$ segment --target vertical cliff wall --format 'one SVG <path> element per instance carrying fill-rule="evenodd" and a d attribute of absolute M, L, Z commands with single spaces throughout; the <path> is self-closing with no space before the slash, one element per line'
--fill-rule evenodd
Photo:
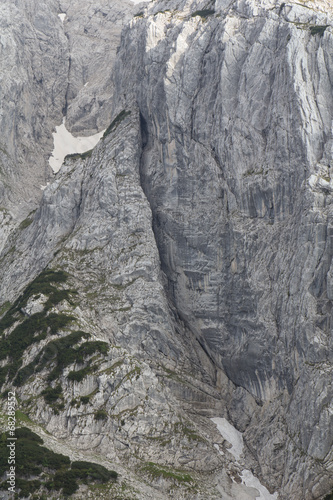
<path fill-rule="evenodd" d="M 8 240 L 1 256 L 2 283 L 0 297 L 4 305 L 1 374 L 4 389 L 14 384 L 23 401 L 21 408 L 53 434 L 85 453 L 92 443 L 96 453 L 127 468 L 128 473 L 151 478 L 160 498 L 253 498 L 256 494 L 241 483 L 242 467 L 248 466 L 279 499 L 315 500 L 323 497 L 331 487 L 333 415 L 332 398 L 332 173 L 332 14 L 326 2 L 293 3 L 220 0 L 214 3 L 170 0 L 143 4 L 123 32 L 114 68 L 100 68 L 99 58 L 86 71 L 96 75 L 93 85 L 85 74 L 70 67 L 70 82 L 66 89 L 70 127 L 90 132 L 112 114 L 112 122 L 94 152 L 68 160 L 54 180 L 45 190 L 39 208 Z M 108 351 L 59 367 L 56 354 L 47 359 L 59 336 L 63 338 L 82 330 L 95 341 L 108 343 Z M 245 445 L 242 465 L 235 460 L 209 418 L 226 416 L 243 434 Z M 32 336 L 19 356 L 8 351 L 25 321 L 34 321 L 35 314 L 43 314 L 43 337 Z M 62 2 L 72 46 L 73 61 L 81 61 L 82 45 L 75 49 L 75 34 L 81 25 L 66 2 Z M 59 383 L 63 392 L 56 405 L 47 405 L 42 391 Z M 47 265 L 54 272 L 67 272 L 56 295 L 51 274 L 40 274 Z M 96 24 L 89 24 L 87 36 L 109 16 L 100 4 L 96 12 Z M 100 101 L 113 104 L 99 115 L 98 86 L 108 95 Z M 193 474 L 189 483 L 168 476 L 185 472 Z M 96 98 L 85 108 L 84 102 L 90 91 Z M 101 59 L 111 65 L 103 44 Z M 102 410 L 105 419 L 94 418 Z M 48 287 L 37 290 L 48 279 Z"/>
<path fill-rule="evenodd" d="M 163 270 L 168 280 L 168 295 L 183 320 L 218 366 L 223 367 L 231 380 L 274 409 L 273 435 L 283 418 L 287 436 L 297 436 L 297 452 L 328 465 L 332 457 L 332 402 L 331 249 L 332 75 L 332 16 L 324 3 L 319 13 L 310 2 L 305 6 L 271 2 L 222 2 L 209 6 L 192 2 L 175 2 L 152 7 L 146 17 L 133 20 L 124 37 L 116 68 L 118 96 L 122 96 L 124 108 L 132 99 L 137 101 L 141 112 L 141 127 L 144 145 L 141 161 L 141 181 L 153 212 L 153 225 Z M 290 461 L 288 448 L 281 452 L 274 440 L 269 444 L 259 437 L 263 429 L 251 429 L 249 438 L 270 478 L 276 477 L 277 461 Z M 289 401 L 288 410 L 278 402 L 283 393 Z M 302 473 L 310 481 L 309 463 Z M 138 82 L 134 93 L 126 82 Z M 283 479 L 290 485 L 294 478 Z M 262 446 L 253 445 L 258 438 Z"/>

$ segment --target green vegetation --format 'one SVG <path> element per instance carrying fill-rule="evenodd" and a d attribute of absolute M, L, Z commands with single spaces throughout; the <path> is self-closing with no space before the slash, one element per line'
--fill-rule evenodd
<path fill-rule="evenodd" d="M 40 446 L 43 442 L 43 440 L 29 429 L 24 427 L 15 430 L 16 444 L 16 472 L 18 477 L 24 477 L 41 474 L 43 468 L 48 467 L 52 469 L 57 469 L 63 466 L 69 466 L 70 462 L 69 458 L 46 449 L 46 448 Z M 4 471 L 8 468 L 8 449 L 4 446 L 0 446 L 0 469 Z M 2 434 L 0 442 L 5 443 L 6 439 L 10 435 Z"/>
<path fill-rule="evenodd" d="M 118 474 L 114 471 L 110 471 L 100 465 L 88 462 L 73 462 L 70 470 L 57 472 L 54 477 L 54 481 L 53 485 L 56 490 L 62 490 L 65 495 L 72 495 L 78 488 L 77 479 L 86 484 L 97 481 L 103 483 L 105 483 L 111 480 L 116 481 Z"/>
<path fill-rule="evenodd" d="M 95 421 L 96 420 L 106 420 L 108 416 L 106 411 L 102 409 L 101 410 L 97 410 L 94 414 Z"/>
<path fill-rule="evenodd" d="M 213 9 L 206 9 L 202 10 L 199 10 L 192 13 L 191 17 L 199 16 L 204 19 L 208 18 L 207 17 L 212 15 L 215 14 L 215 10 Z"/>
<path fill-rule="evenodd" d="M 297 27 L 297 29 L 305 30 L 309 29 L 312 36 L 318 35 L 321 37 L 323 36 L 325 31 L 329 26 L 330 25 L 311 25 L 308 23 L 294 22 L 290 22 L 293 24 Z"/>
<path fill-rule="evenodd" d="M 55 453 L 43 446 L 43 440 L 36 434 L 26 427 L 22 427 L 15 430 L 16 444 L 16 485 L 19 492 L 16 498 L 26 498 L 38 491 L 38 499 L 49 498 L 49 491 L 61 491 L 65 497 L 69 496 L 77 491 L 80 483 L 88 484 L 113 482 L 117 480 L 117 473 L 114 471 L 110 471 L 98 464 L 87 462 L 76 461 L 71 463 L 70 459 L 64 455 Z M 5 471 L 8 469 L 8 448 L 6 447 L 8 434 L 3 433 L 0 437 L 0 470 Z M 0 497 L 2 492 L 7 491 L 8 485 L 4 480 L 0 485 Z M 30 480 L 31 476 L 35 478 Z"/>
<path fill-rule="evenodd" d="M 29 298 L 35 295 L 43 294 L 49 296 L 49 302 L 44 306 L 48 309 L 55 305 L 65 298 L 69 299 L 69 290 L 63 290 L 59 291 L 52 283 L 62 284 L 66 282 L 68 278 L 68 274 L 63 271 L 55 271 L 48 269 L 46 269 L 30 283 L 23 293 L 15 303 L 13 307 L 17 310 L 26 306 Z M 59 295 L 59 292 L 68 292 L 64 294 Z"/>
<path fill-rule="evenodd" d="M 333 500 L 333 490 L 331 493 L 325 496 L 324 500 Z"/>
<path fill-rule="evenodd" d="M 16 410 L 15 415 L 16 421 L 19 423 L 25 422 L 26 423 L 32 423 L 31 419 L 25 414 L 19 410 Z"/>
<path fill-rule="evenodd" d="M 33 315 L 21 323 L 14 329 L 10 335 L 0 341 L 0 359 L 4 359 L 9 355 L 10 363 L 8 366 L 8 376 L 12 379 L 22 364 L 22 357 L 26 349 L 32 344 L 46 338 L 47 333 L 56 334 L 59 330 L 63 328 L 75 318 L 64 314 L 59 314 L 53 313 L 46 315 L 44 311 Z"/>
<path fill-rule="evenodd" d="M 29 218 L 27 218 L 21 222 L 19 226 L 19 230 L 23 230 L 24 229 L 31 225 L 33 221 L 32 219 L 28 217 Z"/>
<path fill-rule="evenodd" d="M 11 302 L 7 301 L 0 307 L 0 316 L 4 315 L 10 307 L 10 303 Z"/>
<path fill-rule="evenodd" d="M 310 34 L 314 36 L 318 34 L 322 37 L 325 31 L 328 26 L 329 25 L 319 25 L 315 26 L 311 26 L 310 28 Z"/>
<path fill-rule="evenodd" d="M 72 469 L 77 470 L 77 477 L 79 477 L 83 480 L 89 479 L 90 480 L 97 480 L 102 482 L 106 482 L 111 479 L 116 480 L 118 475 L 115 471 L 111 471 L 102 466 L 98 464 L 82 461 L 76 461 L 72 463 Z"/>
<path fill-rule="evenodd" d="M 45 270 L 26 288 L 24 292 L 7 311 L 0 321 L 0 336 L 0 360 L 9 358 L 9 365 L 0 369 L 0 384 L 4 385 L 7 375 L 11 381 L 22 365 L 22 357 L 25 351 L 29 346 L 46 338 L 47 334 L 55 335 L 59 330 L 63 329 L 74 320 L 74 317 L 61 313 L 49 312 L 52 307 L 64 300 L 70 300 L 70 294 L 75 292 L 67 290 L 59 290 L 53 285 L 56 283 L 64 283 L 67 279 L 68 275 L 62 271 Z M 48 297 L 42 312 L 36 313 L 27 318 L 23 314 L 22 310 L 27 304 L 30 297 L 39 296 L 41 293 Z M 31 363 L 20 372 L 15 380 L 15 385 L 21 385 L 34 371 L 34 363 Z M 20 322 L 9 335 L 3 336 L 5 330 L 13 326 L 16 322 Z"/>
<path fill-rule="evenodd" d="M 24 292 L 11 307 L 6 304 L 7 312 L 0 321 L 0 328 L 2 333 L 16 322 L 22 320 L 7 337 L 3 337 L 0 342 L 0 360 L 9 357 L 10 364 L 0 369 L 0 384 L 4 385 L 7 375 L 12 379 L 19 370 L 13 384 L 20 386 L 36 371 L 38 372 L 51 363 L 55 365 L 48 378 L 50 382 L 61 375 L 63 369 L 73 363 L 83 363 L 85 358 L 97 352 L 106 354 L 109 346 L 104 342 L 86 342 L 77 348 L 73 348 L 83 337 L 87 338 L 90 334 L 80 331 L 74 332 L 64 338 L 55 341 L 49 342 L 30 364 L 20 370 L 24 351 L 33 343 L 46 338 L 47 334 L 55 334 L 73 321 L 75 317 L 60 313 L 48 313 L 51 308 L 64 300 L 70 301 L 70 295 L 77 292 L 57 288 L 53 285 L 65 283 L 69 275 L 62 271 L 45 270 L 28 286 Z M 37 313 L 22 321 L 24 317 L 21 310 L 25 307 L 30 297 L 41 295 L 48 296 L 43 312 Z"/>
<path fill-rule="evenodd" d="M 80 364 L 84 363 L 86 358 L 96 353 L 107 354 L 109 347 L 106 342 L 96 341 L 86 342 L 77 347 L 76 345 L 84 338 L 89 338 L 90 334 L 80 330 L 78 330 L 60 339 L 49 342 L 30 364 L 20 370 L 15 380 L 15 385 L 21 385 L 35 372 L 40 372 L 46 367 L 50 365 L 55 365 L 48 375 L 48 381 L 50 382 L 57 379 L 62 373 L 64 369 L 72 364 L 76 363 Z M 72 380 L 78 380 L 82 374 L 82 380 L 86 374 L 80 373 L 87 369 L 84 369 L 77 372 L 70 372 L 69 377 Z M 79 375 L 70 375 L 75 373 Z"/>
<path fill-rule="evenodd" d="M 183 435 L 190 441 L 205 441 L 204 439 L 191 428 L 187 426 L 182 423 L 179 422 L 175 424 L 174 428 L 176 433 L 179 433 Z"/>
<path fill-rule="evenodd" d="M 91 149 L 81 154 L 79 153 L 69 154 L 65 156 L 65 160 L 72 159 L 74 160 L 79 159 L 83 159 L 90 158 L 92 155 L 93 149 Z"/>
<path fill-rule="evenodd" d="M 103 139 L 116 129 L 119 124 L 122 121 L 128 116 L 131 114 L 131 111 L 128 111 L 122 110 L 116 117 L 109 126 L 104 133 L 103 138 Z"/>
<path fill-rule="evenodd" d="M 86 367 L 82 369 L 77 371 L 73 371 L 69 372 L 68 377 L 68 379 L 72 381 L 81 382 L 85 377 L 91 373 L 92 373 L 93 369 L 92 367 Z"/>
<path fill-rule="evenodd" d="M 246 177 L 254 175 L 263 175 L 264 171 L 263 169 L 257 170 L 252 169 L 250 170 L 249 170 L 243 174 L 243 177 Z"/>
<path fill-rule="evenodd" d="M 55 402 L 57 400 L 62 396 L 62 389 L 59 383 L 55 388 L 49 387 L 48 387 L 44 390 L 43 390 L 41 394 L 43 395 L 46 403 L 51 404 Z"/>
<path fill-rule="evenodd" d="M 59 383 L 55 388 L 49 387 L 48 387 L 40 393 L 44 396 L 44 398 L 45 402 L 50 406 L 55 414 L 58 414 L 60 410 L 64 410 L 64 400 L 61 386 Z"/>
<path fill-rule="evenodd" d="M 170 479 L 174 480 L 178 482 L 193 482 L 192 477 L 188 474 L 178 470 L 172 470 L 168 468 L 159 466 L 159 465 L 152 462 L 149 462 L 141 469 L 146 472 L 155 479 L 161 477 L 165 479 Z"/>

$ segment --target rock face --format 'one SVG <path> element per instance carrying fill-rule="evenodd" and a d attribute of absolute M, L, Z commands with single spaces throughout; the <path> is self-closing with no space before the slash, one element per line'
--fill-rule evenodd
<path fill-rule="evenodd" d="M 81 450 L 93 448 L 107 459 L 126 464 L 131 471 L 156 475 L 156 466 L 184 470 L 192 473 L 191 483 L 171 488 L 164 473 L 154 485 L 164 498 L 254 498 L 252 491 L 239 484 L 239 463 L 235 463 L 208 417 L 228 417 L 243 434 L 246 450 L 244 460 L 278 499 L 312 500 L 321 498 L 332 488 L 333 434 L 332 371 L 332 182 L 331 178 L 333 101 L 332 12 L 326 2 L 293 3 L 219 0 L 209 5 L 198 1 L 170 0 L 143 5 L 124 30 L 113 70 L 106 48 L 113 35 L 108 35 L 98 58 L 88 58 L 85 71 L 82 48 L 75 42 L 86 36 L 93 51 L 93 34 L 111 18 L 105 4 L 87 3 L 82 15 L 89 23 L 75 17 L 75 4 L 60 3 L 73 60 L 66 92 L 68 121 L 73 132 L 90 132 L 104 127 L 112 94 L 112 123 L 90 158 L 68 159 L 55 179 L 45 190 L 39 209 L 16 232 L 12 232 L 2 254 L 1 302 L 13 304 L 4 317 L 8 342 L 25 315 L 41 314 L 55 322 L 53 314 L 71 316 L 66 325 L 54 332 L 49 324 L 43 339 L 30 343 L 19 359 L 4 356 L 1 369 L 6 388 L 14 382 L 31 418 Z M 110 345 L 107 351 L 63 367 L 51 384 L 62 383 L 62 400 L 53 407 L 44 404 L 42 393 L 56 364 L 56 356 L 42 366 L 36 356 L 52 342 L 79 329 Z M 25 288 L 45 267 L 68 272 L 57 295 L 49 290 L 53 305 L 37 292 L 41 282 Z M 224 447 L 222 456 L 213 444 Z M 106 420 L 95 418 L 102 410 Z"/>
<path fill-rule="evenodd" d="M 305 453 L 305 470 L 316 470 L 317 466 L 308 464 L 313 459 L 324 463 L 323 471 L 332 458 L 332 356 L 330 271 L 332 254 L 330 246 L 331 224 L 330 165 L 332 158 L 332 48 L 331 15 L 297 5 L 251 2 L 215 3 L 215 11 L 203 11 L 202 4 L 175 3 L 172 12 L 163 9 L 164 3 L 153 7 L 145 19 L 134 20 L 127 33 L 116 67 L 118 93 L 126 95 L 122 107 L 129 106 L 129 74 L 136 74 L 138 89 L 132 96 L 139 104 L 144 145 L 141 163 L 141 183 L 152 208 L 155 234 L 163 270 L 168 279 L 168 293 L 180 316 L 219 367 L 223 367 L 231 380 L 264 402 L 274 421 L 271 442 L 261 440 L 262 427 L 250 426 L 246 432 L 273 488 L 286 488 L 280 496 L 306 498 L 319 493 L 308 474 L 302 492 L 295 476 L 281 477 L 291 454 Z M 290 438 L 288 447 L 276 443 L 276 430 L 280 425 Z M 290 402 L 288 412 L 277 400 L 283 393 Z M 137 39 L 145 40 L 145 51 L 135 43 Z M 129 68 L 128 56 L 139 64 Z M 318 180 L 321 176 L 327 181 L 324 187 Z M 317 180 L 309 183 L 312 174 Z"/>
<path fill-rule="evenodd" d="M 68 63 L 67 41 L 62 29 L 61 22 L 57 14 L 57 5 L 54 1 L 31 2 L 18 0 L 14 2 L 1 2 L 0 10 L 1 36 L 1 109 L 0 126 L 1 144 L 0 203 L 3 211 L 9 212 L 8 217 L 21 220 L 35 207 L 41 196 L 40 185 L 45 185 L 50 173 L 47 161 L 47 151 L 52 151 L 52 127 L 57 120 L 61 120 L 61 111 L 64 105 L 64 90 L 67 85 Z"/>
<path fill-rule="evenodd" d="M 34 1 L 2 1 L 0 8 L 1 38 L 1 106 L 0 129 L 1 136 L 0 149 L 0 204 L 5 221 L 12 226 L 26 217 L 39 203 L 42 193 L 41 188 L 50 181 L 52 174 L 48 161 L 53 147 L 52 133 L 56 125 L 61 125 L 65 113 L 68 119 L 67 127 L 78 135 L 91 135 L 105 128 L 110 121 L 111 111 L 109 104 L 112 94 L 112 67 L 121 29 L 136 8 L 131 2 L 120 0 L 92 2 L 69 2 L 56 0 Z M 2 229 L 3 242 L 8 232 Z"/>
<path fill-rule="evenodd" d="M 113 93 L 112 70 L 120 37 L 121 30 L 137 9 L 130 0 L 110 0 L 88 1 L 83 3 L 79 0 L 75 1 L 60 0 L 60 11 L 67 16 L 64 19 L 64 33 L 68 39 L 69 53 L 69 62 L 68 85 L 66 93 L 66 107 L 65 111 L 68 129 L 74 134 L 79 135 L 83 132 L 87 136 L 105 128 L 110 122 L 111 101 Z"/>

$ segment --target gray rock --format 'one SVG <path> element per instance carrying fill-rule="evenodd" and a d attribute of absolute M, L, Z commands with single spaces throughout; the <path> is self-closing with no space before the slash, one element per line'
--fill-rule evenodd
<path fill-rule="evenodd" d="M 169 0 L 145 4 L 123 31 L 115 65 L 107 74 L 96 74 L 100 62 L 91 57 L 85 77 L 82 48 L 74 47 L 78 29 L 85 24 L 71 13 L 76 4 L 61 3 L 69 19 L 63 24 L 71 42 L 74 63 L 67 92 L 69 122 L 72 132 L 90 132 L 104 126 L 107 114 L 87 97 L 106 91 L 105 104 L 113 93 L 111 132 L 96 147 L 90 159 L 69 159 L 43 194 L 41 204 L 31 220 L 9 236 L 1 255 L 2 285 L 0 291 L 1 303 L 14 300 L 46 266 L 69 272 L 68 290 L 75 290 L 79 301 L 57 303 L 55 310 L 75 316 L 71 329 L 81 329 L 110 344 L 108 356 L 99 356 L 92 371 L 81 381 L 71 381 L 68 374 L 81 368 L 76 364 L 66 367 L 59 378 L 63 388 L 64 407 L 56 414 L 41 398 L 50 366 L 17 389 L 21 397 L 26 397 L 26 411 L 53 434 L 81 452 L 89 449 L 149 479 L 144 463 L 190 471 L 197 486 L 197 498 L 252 498 L 255 492 L 238 485 L 242 466 L 251 468 L 272 493 L 277 491 L 279 499 L 311 500 L 324 496 L 332 486 L 332 303 L 332 223 L 331 166 L 332 158 L 332 11 L 325 2 L 299 4 L 270 1 L 217 1 L 212 12 L 200 1 Z M 236 464 L 209 417 L 228 417 L 243 433 L 246 449 L 242 465 Z M 151 483 L 163 498 L 193 498 L 193 492 L 162 478 Z M 94 47 L 89 37 L 109 19 L 101 3 L 95 13 L 90 2 L 86 7 L 90 22 L 82 43 Z M 49 341 L 50 337 L 25 352 L 22 365 L 26 366 Z M 100 408 L 108 413 L 104 422 L 93 417 Z M 101 60 L 111 63 L 106 48 L 102 43 Z M 79 397 L 90 395 L 89 406 L 80 404 Z M 91 104 L 84 112 L 86 97 Z"/>

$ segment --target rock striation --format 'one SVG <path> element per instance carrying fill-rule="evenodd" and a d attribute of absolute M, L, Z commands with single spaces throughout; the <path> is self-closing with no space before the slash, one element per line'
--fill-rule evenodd
<path fill-rule="evenodd" d="M 115 19 L 117 37 L 120 17 L 112 17 L 105 4 L 88 3 L 77 18 L 77 4 L 61 2 L 61 13 L 66 14 L 63 27 L 69 41 L 71 61 L 64 105 L 72 132 L 90 133 L 106 126 L 106 118 L 111 116 L 111 124 L 91 155 L 69 159 L 43 193 L 39 209 L 9 235 L 1 255 L 2 284 L 0 295 L 5 320 L 3 342 L 10 342 L 20 325 L 41 314 L 46 327 L 44 338 L 31 341 L 18 360 L 10 352 L 0 360 L 4 387 L 15 384 L 25 412 L 59 439 L 85 454 L 90 449 L 131 473 L 148 477 L 160 498 L 255 498 L 255 491 L 241 484 L 242 468 L 251 470 L 279 500 L 313 500 L 323 498 L 333 486 L 332 319 L 332 149 L 333 13 L 326 1 L 287 3 L 274 0 L 218 0 L 209 4 L 194 0 L 164 0 L 143 4 L 124 29 L 114 65 L 106 46 L 114 44 L 109 23 Z M 63 367 L 54 353 L 50 361 L 41 361 L 54 343 L 78 331 L 85 332 L 93 342 L 106 342 L 108 347 Z M 228 418 L 243 435 L 243 457 L 235 461 L 210 418 Z M 99 57 L 84 59 L 82 47 L 86 45 L 92 50 L 101 25 L 107 34 L 101 45 Z M 54 406 L 46 404 L 42 391 L 59 383 L 63 390 Z M 46 269 L 67 274 L 54 293 L 56 275 L 41 274 Z M 141 480 L 141 498 L 148 498 L 148 490 Z M 56 331 L 50 322 L 57 325 L 61 316 L 63 323 Z"/>
<path fill-rule="evenodd" d="M 57 125 L 61 124 L 66 114 L 67 128 L 76 135 L 92 135 L 104 129 L 110 121 L 110 101 L 112 94 L 112 67 L 120 37 L 121 28 L 128 21 L 135 6 L 131 2 L 118 0 L 94 2 L 73 2 L 46 0 L 40 2 L 21 0 L 9 1 L 5 0 L 0 5 L 1 49 L 0 56 L 1 70 L 0 163 L 0 206 L 5 223 L 1 231 L 1 244 L 5 241 L 10 229 L 24 219 L 40 202 L 42 190 L 53 177 L 48 161 L 53 148 L 52 133 Z"/>

